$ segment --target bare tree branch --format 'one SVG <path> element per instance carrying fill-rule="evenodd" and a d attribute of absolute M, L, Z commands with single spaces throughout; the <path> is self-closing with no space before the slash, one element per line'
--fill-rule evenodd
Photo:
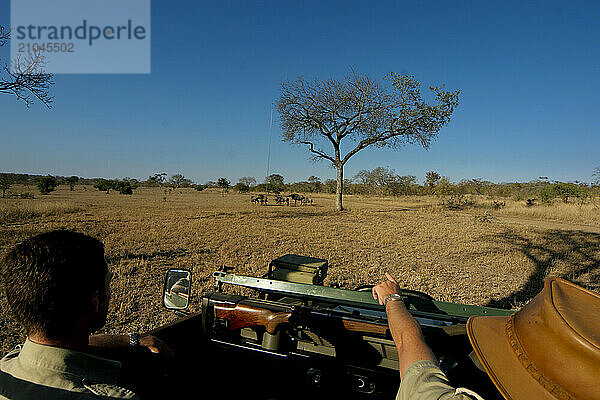
<path fill-rule="evenodd" d="M 28 108 L 36 99 L 50 109 L 53 102 L 53 98 L 49 93 L 50 86 L 54 83 L 54 75 L 45 72 L 46 60 L 42 52 L 38 50 L 32 53 L 25 53 L 12 60 L 10 66 L 5 63 L 4 67 L 0 69 L 0 94 L 5 94 L 14 95 L 17 99 L 25 102 Z M 10 38 L 10 31 L 0 25 L 0 47 L 5 46 Z"/>
<path fill-rule="evenodd" d="M 10 30 L 6 30 L 3 26 L 0 26 L 0 47 L 4 46 L 6 44 L 10 38 Z"/>
<path fill-rule="evenodd" d="M 327 154 L 320 150 L 314 148 L 314 144 L 310 142 L 306 141 L 300 141 L 297 143 L 305 144 L 310 146 L 309 151 L 315 154 L 317 157 L 326 159 L 330 161 L 334 164 L 336 163 L 335 159 L 327 155 Z"/>

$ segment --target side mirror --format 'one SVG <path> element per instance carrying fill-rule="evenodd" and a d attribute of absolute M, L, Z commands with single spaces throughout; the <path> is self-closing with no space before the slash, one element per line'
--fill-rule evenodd
<path fill-rule="evenodd" d="M 163 304 L 167 309 L 174 310 L 181 310 L 186 309 L 189 305 L 189 298 L 191 290 L 191 274 L 189 270 L 175 269 L 169 269 L 166 274 L 163 295 Z"/>

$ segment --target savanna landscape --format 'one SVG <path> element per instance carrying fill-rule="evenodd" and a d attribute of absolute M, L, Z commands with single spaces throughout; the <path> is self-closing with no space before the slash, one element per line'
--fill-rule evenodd
<path fill-rule="evenodd" d="M 600 123 L 598 119 L 600 2 L 362 1 L 215 2 L 105 1 L 101 2 L 0 0 L 0 358 L 0 397 L 91 395 L 155 397 L 193 397 L 216 390 L 221 398 L 353 398 L 478 397 L 472 390 L 488 398 L 588 398 L 597 393 L 598 337 L 597 299 L 555 286 L 552 301 L 531 302 L 551 276 L 564 279 L 600 295 Z M 54 229 L 80 232 L 103 242 L 111 295 L 105 297 L 89 265 L 79 265 L 80 252 L 57 241 L 77 235 L 51 234 L 61 256 L 26 249 L 18 262 L 4 256 L 25 240 Z M 267 276 L 270 262 L 289 254 L 328 260 L 325 286 L 366 293 L 294 285 L 255 278 L 309 277 L 273 264 L 273 275 Z M 253 278 L 223 277 L 223 295 L 213 276 L 219 270 Z M 116 364 L 86 357 L 96 355 L 122 361 L 119 371 Z M 41 321 L 27 333 L 23 327 L 36 314 Z M 64 312 L 64 303 L 81 305 L 76 314 Z M 235 283 L 264 284 L 262 293 Z M 70 280 L 74 264 L 82 279 Z M 418 292 L 408 299 L 399 288 Z M 171 310 L 188 299 L 186 310 Z M 11 351 L 25 342 L 24 352 Z"/>
<path fill-rule="evenodd" d="M 193 278 L 192 310 L 198 309 L 201 292 L 212 290 L 212 273 L 221 265 L 233 267 L 237 273 L 262 277 L 271 259 L 290 253 L 323 258 L 329 260 L 329 271 L 325 285 L 336 283 L 350 290 L 364 284 L 376 284 L 387 271 L 397 278 L 401 286 L 425 292 L 440 300 L 513 309 L 518 309 L 541 289 L 545 276 L 560 276 L 600 293 L 600 201 L 593 196 L 583 201 L 566 203 L 558 199 L 546 204 L 527 206 L 525 200 L 502 199 L 503 205 L 498 207 L 499 200 L 485 195 L 468 195 L 461 197 L 461 207 L 450 206 L 457 198 L 436 195 L 402 196 L 344 195 L 345 211 L 335 212 L 333 194 L 311 193 L 312 205 L 262 205 L 250 203 L 251 194 L 211 189 L 179 188 L 168 192 L 158 187 L 139 187 L 129 196 L 76 185 L 73 191 L 63 184 L 49 195 L 37 195 L 33 198 L 0 198 L 0 250 L 4 252 L 18 242 L 37 233 L 60 228 L 71 229 L 97 237 L 105 243 L 106 258 L 113 273 L 110 314 L 103 332 L 118 333 L 148 330 L 178 317 L 163 308 L 161 296 L 165 270 L 174 267 L 191 269 Z M 8 313 L 5 297 L 1 294 L 0 341 L 3 353 L 24 340 L 24 332 Z M 29 193 L 33 188 L 14 184 L 12 193 Z"/>

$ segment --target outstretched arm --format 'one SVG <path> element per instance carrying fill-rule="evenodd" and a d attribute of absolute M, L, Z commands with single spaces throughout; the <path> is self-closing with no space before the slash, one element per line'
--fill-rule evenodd
<path fill-rule="evenodd" d="M 435 356 L 425 341 L 418 323 L 408 311 L 404 303 L 400 298 L 396 300 L 388 300 L 386 307 L 389 327 L 399 355 L 399 369 L 401 382 L 396 400 L 429 400 L 433 399 L 444 400 L 483 400 L 477 394 L 464 388 L 456 389 L 452 386 L 444 373 L 440 370 Z M 392 294 L 400 294 L 400 289 L 396 281 L 386 272 L 386 280 L 373 288 L 373 296 L 381 305 L 385 304 L 385 299 Z"/>
<path fill-rule="evenodd" d="M 425 341 L 418 323 L 410 314 L 402 300 L 387 301 L 386 309 L 390 330 L 398 352 L 399 360 L 399 370 L 401 378 L 406 369 L 412 364 L 417 361 L 426 360 L 437 362 L 435 356 Z M 396 281 L 386 272 L 386 280 L 373 288 L 373 296 L 382 306 L 387 297 L 392 294 L 400 294 L 400 289 Z"/>

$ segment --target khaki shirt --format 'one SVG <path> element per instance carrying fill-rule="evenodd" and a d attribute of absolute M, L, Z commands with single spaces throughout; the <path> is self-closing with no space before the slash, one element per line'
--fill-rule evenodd
<path fill-rule="evenodd" d="M 65 399 L 69 400 L 108 399 L 138 399 L 136 394 L 119 386 L 117 382 L 121 366 L 119 362 L 98 357 L 88 354 L 56 347 L 37 344 L 28 340 L 23 345 L 18 347 L 6 355 L 0 362 L 0 399 Z"/>
<path fill-rule="evenodd" d="M 483 400 L 479 395 L 467 389 L 461 388 L 456 389 L 451 386 L 449 381 L 445 374 L 441 371 L 437 364 L 431 361 L 422 360 L 414 363 L 409 366 L 403 374 L 396 400 Z"/>

